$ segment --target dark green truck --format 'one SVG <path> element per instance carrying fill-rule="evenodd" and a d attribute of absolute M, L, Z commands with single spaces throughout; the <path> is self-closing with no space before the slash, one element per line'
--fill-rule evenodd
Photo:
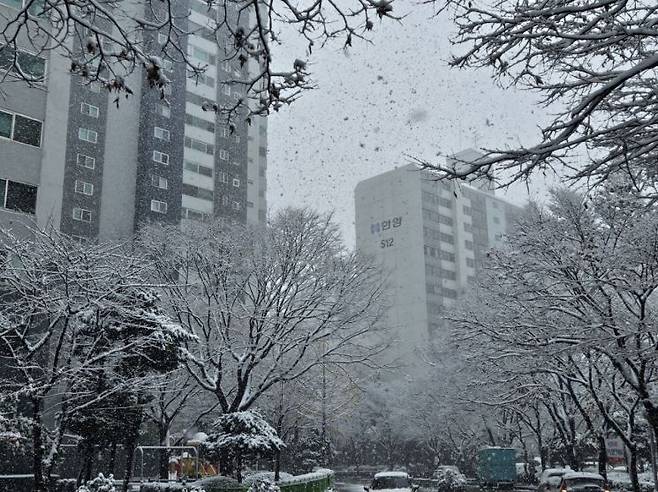
<path fill-rule="evenodd" d="M 513 488 L 516 478 L 516 450 L 512 448 L 489 447 L 482 449 L 478 452 L 478 478 L 480 486 L 484 488 L 507 489 Z"/>

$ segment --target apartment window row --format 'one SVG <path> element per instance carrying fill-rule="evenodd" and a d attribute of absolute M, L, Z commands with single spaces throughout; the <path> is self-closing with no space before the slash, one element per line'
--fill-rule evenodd
<path fill-rule="evenodd" d="M 46 59 L 37 56 L 18 49 L 18 51 L 11 46 L 4 45 L 0 47 L 0 70 L 4 70 L 17 75 L 21 73 L 36 82 L 41 82 L 45 80 L 46 72 Z M 2 0 L 3 4 L 8 0 Z"/>
<path fill-rule="evenodd" d="M 96 144 L 98 140 L 98 134 L 96 131 L 86 128 L 80 127 L 78 130 L 78 136 L 79 140 L 84 141 L 91 143 Z"/>
<path fill-rule="evenodd" d="M 475 268 L 475 263 L 474 259 L 470 258 L 466 258 L 466 263 L 467 267 L 474 268 Z"/>
<path fill-rule="evenodd" d="M 152 160 L 159 163 L 164 165 L 168 165 L 169 163 L 169 154 L 160 151 L 154 150 L 152 154 Z"/>
<path fill-rule="evenodd" d="M 77 221 L 89 223 L 92 222 L 92 211 L 78 207 L 74 207 L 72 211 L 72 218 Z"/>
<path fill-rule="evenodd" d="M 424 227 L 424 236 L 429 239 L 445 242 L 450 244 L 454 244 L 454 236 L 450 234 L 445 233 L 438 230 L 427 227 Z"/>
<path fill-rule="evenodd" d="M 222 171 L 220 171 L 218 175 L 218 179 L 220 183 L 227 183 L 229 182 L 229 178 L 227 173 Z"/>
<path fill-rule="evenodd" d="M 186 113 L 185 118 L 185 124 L 202 129 L 209 132 L 214 133 L 215 131 L 215 123 L 206 120 Z"/>
<path fill-rule="evenodd" d="M 472 232 L 473 230 L 472 224 L 470 223 L 466 223 L 466 221 L 463 225 L 464 231 L 468 232 Z"/>
<path fill-rule="evenodd" d="M 184 169 L 198 174 L 210 177 L 214 176 L 213 175 L 213 169 L 196 162 L 188 160 L 184 160 Z"/>
<path fill-rule="evenodd" d="M 81 105 L 80 110 L 81 114 L 83 114 L 89 116 L 93 118 L 99 118 L 99 114 L 100 112 L 99 107 L 95 106 L 88 103 L 82 102 Z"/>
<path fill-rule="evenodd" d="M 80 180 L 75 180 L 74 189 L 75 193 L 81 194 L 89 196 L 92 196 L 94 192 L 94 184 Z"/>
<path fill-rule="evenodd" d="M 207 51 L 203 49 L 190 44 L 188 47 L 188 54 L 196 58 L 201 61 L 210 65 L 215 65 L 216 63 L 215 58 L 216 60 L 216 55 Z"/>
<path fill-rule="evenodd" d="M 473 250 L 474 248 L 473 242 L 469 240 L 465 240 L 465 248 L 469 250 Z"/>
<path fill-rule="evenodd" d="M 181 219 L 187 219 L 201 221 L 206 221 L 211 217 L 207 214 L 200 211 L 184 207 L 181 207 Z"/>
<path fill-rule="evenodd" d="M 217 8 L 205 2 L 200 2 L 197 0 L 192 0 L 190 3 L 191 10 L 195 11 L 204 15 L 210 16 L 214 17 L 216 14 Z"/>
<path fill-rule="evenodd" d="M 202 26 L 188 19 L 188 31 L 192 34 L 203 38 L 210 41 L 216 42 L 216 39 L 214 31 L 208 27 Z"/>
<path fill-rule="evenodd" d="M 188 76 L 193 82 L 197 84 L 204 85 L 211 88 L 215 88 L 216 84 L 216 79 L 204 73 L 200 73 L 188 72 Z"/>
<path fill-rule="evenodd" d="M 166 214 L 168 209 L 168 205 L 167 202 L 162 201 L 153 199 L 151 201 L 151 211 L 162 214 Z"/>
<path fill-rule="evenodd" d="M 207 143 L 200 140 L 185 136 L 185 147 L 199 151 L 210 155 L 214 155 L 215 151 L 215 145 Z"/>
<path fill-rule="evenodd" d="M 182 193 L 189 196 L 211 201 L 215 200 L 214 199 L 214 193 L 212 190 L 208 190 L 197 186 L 183 183 L 182 188 Z"/>
<path fill-rule="evenodd" d="M 96 158 L 83 154 L 79 153 L 77 153 L 76 158 L 76 163 L 78 166 L 90 169 L 95 169 Z"/>
<path fill-rule="evenodd" d="M 171 112 L 170 108 L 167 104 L 161 103 L 156 106 L 156 111 L 159 115 L 164 117 L 166 118 L 170 118 Z"/>
<path fill-rule="evenodd" d="M 441 295 L 444 297 L 452 299 L 456 299 L 457 297 L 457 291 L 453 289 L 443 287 L 441 290 Z"/>
<path fill-rule="evenodd" d="M 427 276 L 436 277 L 449 280 L 456 280 L 456 272 L 442 268 L 437 266 L 426 264 L 425 268 Z"/>
<path fill-rule="evenodd" d="M 166 129 L 159 127 L 155 126 L 157 127 L 154 127 L 154 137 L 161 140 L 169 142 L 170 140 L 170 131 Z"/>
<path fill-rule="evenodd" d="M 168 188 L 168 179 L 164 177 L 157 175 L 153 174 L 152 176 L 151 174 L 151 185 L 157 188 L 167 190 Z"/>
<path fill-rule="evenodd" d="M 0 137 L 12 140 L 21 143 L 37 147 L 40 147 L 42 134 L 42 122 L 38 120 L 4 110 L 0 110 Z"/>
<path fill-rule="evenodd" d="M 36 186 L 0 178 L 0 207 L 6 209 L 29 214 L 34 214 L 36 210 L 37 190 Z"/>

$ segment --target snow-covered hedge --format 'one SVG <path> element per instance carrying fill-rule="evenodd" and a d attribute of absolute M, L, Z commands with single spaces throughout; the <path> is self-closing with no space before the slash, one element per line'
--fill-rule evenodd
<path fill-rule="evenodd" d="M 243 483 L 249 485 L 250 485 L 258 481 L 268 481 L 274 483 L 275 481 L 275 472 L 265 471 L 261 471 L 252 474 L 243 479 Z M 285 481 L 293 478 L 293 475 L 284 472 L 280 472 L 280 481 Z"/>
<path fill-rule="evenodd" d="M 293 484 L 308 483 L 321 480 L 328 479 L 333 479 L 335 474 L 333 470 L 327 469 L 319 469 L 313 472 L 301 475 L 293 476 L 287 479 L 279 481 L 280 484 Z"/>
<path fill-rule="evenodd" d="M 200 489 L 191 484 L 175 483 L 154 482 L 152 483 L 145 483 L 140 486 L 140 492 L 204 492 L 203 489 Z"/>
<path fill-rule="evenodd" d="M 214 477 L 209 477 L 193 482 L 192 485 L 198 488 L 202 489 L 206 492 L 212 492 L 235 491 L 244 490 L 246 487 L 242 485 L 236 480 L 230 477 L 220 476 L 212 476 Z"/>

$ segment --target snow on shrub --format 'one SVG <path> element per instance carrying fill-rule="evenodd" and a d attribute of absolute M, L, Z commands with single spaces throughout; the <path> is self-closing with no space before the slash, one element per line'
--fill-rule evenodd
<path fill-rule="evenodd" d="M 103 474 L 99 474 L 97 477 L 83 485 L 78 488 L 77 492 L 117 492 L 114 484 L 113 474 L 106 478 Z"/>
<path fill-rule="evenodd" d="M 448 492 L 463 489 L 466 485 L 466 479 L 461 473 L 452 469 L 449 468 L 437 470 L 436 476 L 437 482 L 437 487 L 439 491 L 444 491 Z"/>
<path fill-rule="evenodd" d="M 202 489 L 206 492 L 217 492 L 227 490 L 243 490 L 243 489 L 238 481 L 230 477 L 222 476 L 211 476 L 195 481 L 191 485 L 200 489 Z"/>
<path fill-rule="evenodd" d="M 198 487 L 193 484 L 173 483 L 155 482 L 150 483 L 145 483 L 140 486 L 140 492 L 207 492 L 203 489 Z"/>
<path fill-rule="evenodd" d="M 260 479 L 253 482 L 249 488 L 247 492 L 281 492 L 279 486 L 269 480 Z"/>
<path fill-rule="evenodd" d="M 276 482 L 275 477 L 275 472 L 265 471 L 261 471 L 248 475 L 242 482 L 249 485 L 261 480 L 272 482 Z M 288 480 L 293 478 L 293 475 L 285 472 L 280 472 L 279 481 L 283 481 Z"/>

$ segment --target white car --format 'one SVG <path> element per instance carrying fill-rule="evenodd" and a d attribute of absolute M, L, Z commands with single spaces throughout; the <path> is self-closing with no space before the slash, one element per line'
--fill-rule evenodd
<path fill-rule="evenodd" d="M 406 472 L 380 472 L 375 475 L 370 487 L 364 487 L 366 492 L 373 491 L 399 491 L 414 492 L 418 490 L 418 486 L 412 484 L 410 477 Z"/>
<path fill-rule="evenodd" d="M 543 471 L 540 476 L 537 491 L 540 492 L 558 492 L 560 489 L 560 484 L 563 476 L 568 473 L 573 471 L 569 468 L 550 468 Z"/>
<path fill-rule="evenodd" d="M 606 482 L 603 476 L 597 473 L 579 472 L 575 472 L 571 471 L 563 475 L 559 488 L 560 492 L 609 492 Z"/>

